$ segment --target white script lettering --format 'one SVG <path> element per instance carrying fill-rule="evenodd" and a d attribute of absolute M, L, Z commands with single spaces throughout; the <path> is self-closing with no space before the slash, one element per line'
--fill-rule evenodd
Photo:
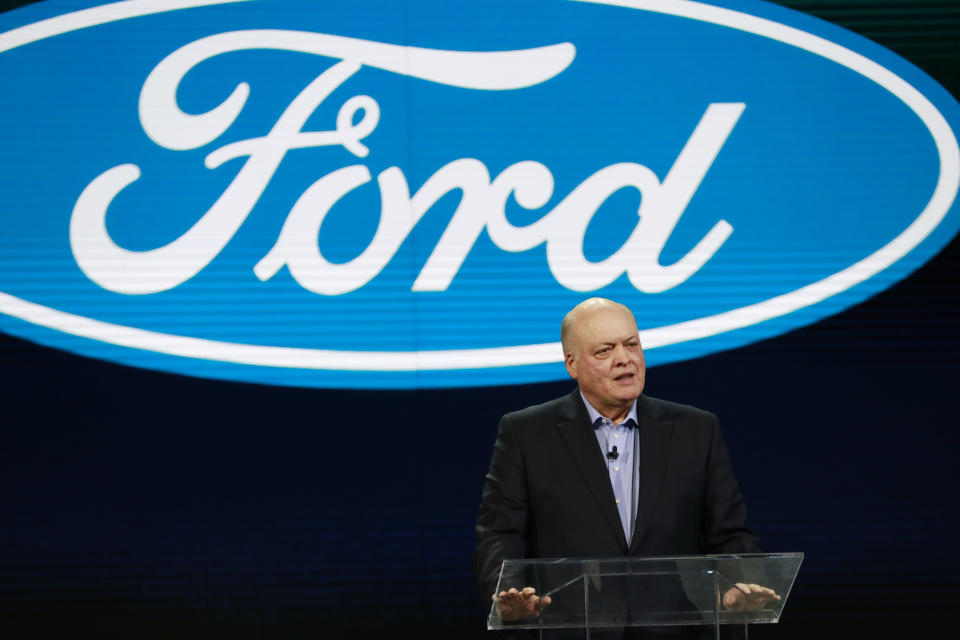
<path fill-rule="evenodd" d="M 493 179 L 481 161 L 462 157 L 441 167 L 411 196 L 408 181 L 399 167 L 391 167 L 376 175 L 381 204 L 379 225 L 369 244 L 353 261 L 330 263 L 319 249 L 318 238 L 324 218 L 340 199 L 374 179 L 364 164 L 347 165 L 316 180 L 295 202 L 271 250 L 254 266 L 254 274 L 265 282 L 285 266 L 303 288 L 322 295 L 340 295 L 361 288 L 381 272 L 425 213 L 446 194 L 458 189 L 462 194 L 454 214 L 412 286 L 413 291 L 446 291 L 484 228 L 498 248 L 511 252 L 527 251 L 545 242 L 549 270 L 561 286 L 583 292 L 602 288 L 626 273 L 633 287 L 645 292 L 662 292 L 685 282 L 715 254 L 733 230 L 730 224 L 720 219 L 678 262 L 665 266 L 658 261 L 664 246 L 744 110 L 743 103 L 716 103 L 709 105 L 662 182 L 644 165 L 626 162 L 608 166 L 590 175 L 538 221 L 519 227 L 508 222 L 505 212 L 510 198 L 525 210 L 537 211 L 553 197 L 555 179 L 547 166 L 534 161 L 515 162 Z M 511 90 L 541 83 L 566 70 L 576 52 L 570 43 L 520 51 L 472 52 L 429 50 L 306 32 L 259 30 L 223 33 L 198 40 L 175 51 L 158 64 L 145 81 L 140 98 L 140 120 L 145 132 L 159 146 L 173 150 L 197 149 L 218 139 L 243 111 L 250 89 L 242 82 L 220 105 L 203 114 L 186 114 L 175 100 L 181 80 L 197 64 L 219 54 L 248 49 L 278 49 L 304 52 L 339 59 L 299 93 L 264 136 L 226 144 L 206 155 L 205 164 L 211 170 L 234 158 L 246 158 L 242 168 L 213 205 L 183 235 L 156 250 L 132 251 L 116 245 L 106 227 L 106 212 L 116 195 L 140 178 L 140 168 L 130 163 L 110 168 L 93 180 L 78 197 L 71 219 L 70 240 L 75 260 L 85 275 L 104 289 L 125 294 L 150 294 L 172 289 L 196 275 L 221 252 L 249 215 L 291 149 L 340 146 L 358 159 L 367 157 L 370 149 L 362 142 L 379 124 L 380 106 L 373 97 L 356 94 L 342 103 L 332 130 L 304 131 L 303 126 L 325 100 L 365 65 L 452 86 L 486 90 Z M 636 224 L 619 249 L 603 261 L 591 262 L 584 255 L 583 239 L 594 214 L 611 195 L 622 188 L 633 188 L 641 195 Z"/>

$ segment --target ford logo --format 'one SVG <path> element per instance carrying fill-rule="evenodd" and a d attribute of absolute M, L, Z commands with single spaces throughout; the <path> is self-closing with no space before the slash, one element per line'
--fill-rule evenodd
<path fill-rule="evenodd" d="M 958 102 L 907 61 L 857 35 L 769 3 L 644 1 L 447 3 L 392 1 L 340 3 L 210 0 L 128 1 L 78 8 L 76 2 L 43 2 L 0 15 L 0 136 L 4 169 L 0 178 L 0 329 L 26 339 L 92 357 L 189 375 L 297 386 L 392 388 L 520 383 L 564 378 L 558 320 L 575 303 L 594 294 L 621 300 L 635 309 L 650 365 L 689 358 L 772 336 L 840 311 L 903 278 L 942 248 L 958 231 Z"/>

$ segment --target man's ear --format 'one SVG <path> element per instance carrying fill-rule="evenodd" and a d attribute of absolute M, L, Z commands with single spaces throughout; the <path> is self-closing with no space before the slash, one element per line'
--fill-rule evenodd
<path fill-rule="evenodd" d="M 577 365 L 575 357 L 572 353 L 567 353 L 564 360 L 566 369 L 571 378 L 576 379 L 578 378 L 577 369 Z"/>

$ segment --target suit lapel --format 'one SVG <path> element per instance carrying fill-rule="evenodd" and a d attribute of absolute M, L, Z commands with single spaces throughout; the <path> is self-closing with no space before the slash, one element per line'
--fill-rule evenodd
<path fill-rule="evenodd" d="M 660 410 L 642 395 L 638 398 L 637 409 L 640 448 L 639 457 L 639 493 L 634 532 L 631 543 L 631 553 L 639 546 L 652 515 L 665 473 L 673 430 L 672 423 L 662 419 Z"/>
<path fill-rule="evenodd" d="M 589 489 L 593 495 L 607 524 L 614 530 L 622 548 L 627 550 L 627 543 L 617 509 L 608 471 L 587 413 L 577 389 L 569 395 L 560 415 L 558 426 L 559 431 Z"/>

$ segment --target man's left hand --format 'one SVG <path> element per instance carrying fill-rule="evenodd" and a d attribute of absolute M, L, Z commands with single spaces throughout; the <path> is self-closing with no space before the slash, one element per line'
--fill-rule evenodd
<path fill-rule="evenodd" d="M 781 596 L 771 589 L 757 584 L 738 583 L 725 593 L 722 599 L 723 606 L 728 610 L 737 611 L 756 611 L 765 607 L 769 602 L 781 600 Z"/>

